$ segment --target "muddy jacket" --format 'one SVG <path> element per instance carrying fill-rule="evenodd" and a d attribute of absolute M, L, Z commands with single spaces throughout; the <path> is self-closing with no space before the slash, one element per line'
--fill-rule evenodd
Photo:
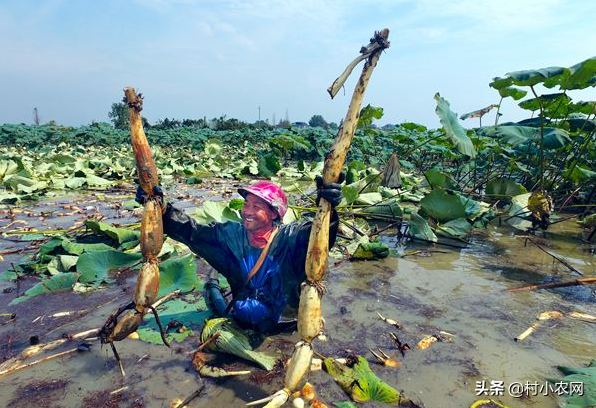
<path fill-rule="evenodd" d="M 266 331 L 277 322 L 286 304 L 294 308 L 298 307 L 300 285 L 305 279 L 305 261 L 312 222 L 294 223 L 281 226 L 270 247 L 267 257 L 258 272 L 246 284 L 246 279 L 261 253 L 263 249 L 252 247 L 249 243 L 246 230 L 241 223 L 233 222 L 202 224 L 169 204 L 163 218 L 165 233 L 172 238 L 187 245 L 195 253 L 203 258 L 228 280 L 232 290 L 234 306 L 232 312 L 233 316 L 246 327 L 251 327 L 261 331 Z M 334 244 L 338 226 L 338 214 L 333 210 L 330 228 L 330 247 Z"/>

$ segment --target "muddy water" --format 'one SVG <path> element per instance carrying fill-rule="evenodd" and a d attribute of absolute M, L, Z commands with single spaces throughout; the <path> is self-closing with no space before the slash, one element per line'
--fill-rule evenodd
<path fill-rule="evenodd" d="M 544 389 L 546 378 L 558 377 L 556 365 L 582 366 L 596 357 L 596 325 L 566 318 L 546 321 L 526 340 L 515 343 L 514 338 L 535 322 L 537 314 L 549 310 L 567 312 L 575 310 L 596 315 L 596 302 L 588 289 L 579 300 L 566 291 L 505 292 L 507 288 L 539 283 L 546 276 L 557 276 L 563 279 L 577 278 L 565 266 L 506 228 L 491 227 L 463 249 L 399 243 L 389 234 L 382 238 L 400 255 L 376 262 L 335 262 L 331 267 L 324 304 L 328 333 L 328 343 L 316 343 L 316 349 L 324 355 L 339 356 L 347 350 L 366 356 L 379 376 L 412 399 L 430 408 L 468 407 L 477 398 L 494 398 L 512 407 L 537 407 L 554 408 L 560 400 L 552 393 L 514 398 L 508 394 L 511 383 L 536 383 Z M 122 380 L 110 350 L 94 341 L 90 351 L 59 358 L 0 378 L 0 406 L 23 407 L 168 407 L 174 398 L 184 399 L 201 385 L 192 368 L 189 353 L 199 340 L 194 337 L 171 349 L 128 339 L 117 344 L 128 378 Z M 130 290 L 124 285 L 85 295 L 66 294 L 35 298 L 16 307 L 5 306 L 14 296 L 13 292 L 0 294 L 0 313 L 17 313 L 17 322 L 0 327 L 4 355 L 14 354 L 26 345 L 31 335 L 38 334 L 42 342 L 99 326 L 116 307 L 129 300 Z M 256 375 L 238 379 L 204 380 L 205 390 L 190 406 L 213 408 L 240 406 L 280 388 L 283 375 L 267 377 L 257 368 L 252 368 Z M 544 249 L 560 257 L 587 276 L 594 275 L 596 260 L 592 247 L 580 243 L 578 230 L 572 222 L 555 224 L 547 234 L 535 239 Z M 325 373 L 313 373 L 310 378 L 317 386 L 322 399 L 329 403 L 348 399 Z M 272 337 L 261 346 L 265 351 L 288 358 L 298 335 Z M 397 369 L 376 365 L 368 348 L 383 350 L 403 364 Z M 426 350 L 417 349 L 416 344 L 423 336 L 449 332 L 452 341 L 435 342 Z M 503 381 L 503 395 L 478 395 L 477 388 L 483 380 L 490 392 L 491 381 Z M 50 313 L 87 308 L 98 306 L 82 317 L 49 318 Z M 393 332 L 412 348 L 403 358 L 388 335 Z M 398 330 L 379 320 L 377 312 L 401 322 Z M 233 368 L 247 367 L 230 359 L 222 359 L 222 363 Z M 105 212 L 115 219 L 119 217 L 117 209 Z M 201 263 L 200 274 L 205 275 L 209 269 Z M 56 351 L 75 347 L 75 342 Z M 132 284 L 132 277 L 127 280 L 129 289 Z"/>

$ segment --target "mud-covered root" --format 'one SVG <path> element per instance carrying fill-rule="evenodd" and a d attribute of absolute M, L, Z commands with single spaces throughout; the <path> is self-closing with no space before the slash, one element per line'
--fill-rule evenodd
<path fill-rule="evenodd" d="M 204 357 L 204 353 L 197 351 L 194 355 L 193 359 L 192 364 L 196 371 L 203 377 L 220 378 L 224 377 L 246 375 L 251 374 L 251 370 L 241 371 L 228 371 L 219 367 L 211 366 L 207 364 Z"/>
<path fill-rule="evenodd" d="M 295 345 L 295 349 L 288 367 L 287 368 L 284 384 L 285 388 L 292 390 L 297 389 L 300 382 L 309 371 L 313 353 L 312 346 L 308 343 L 304 342 L 300 342 Z"/>
<path fill-rule="evenodd" d="M 141 323 L 143 318 L 144 314 L 134 310 L 127 313 L 123 318 L 119 319 L 113 329 L 105 336 L 105 341 L 102 337 L 102 343 L 111 343 L 115 341 L 120 341 L 124 339 L 137 330 Z"/>
<path fill-rule="evenodd" d="M 163 231 L 162 208 L 158 200 L 154 196 L 145 203 L 141 224 L 141 228 L 140 245 L 143 256 L 147 259 L 155 259 L 161 250 L 163 245 Z"/>
<path fill-rule="evenodd" d="M 317 286 L 307 281 L 302 284 L 299 303 L 298 320 L 298 331 L 301 337 L 305 341 L 310 342 L 320 334 L 322 326 L 321 293 Z"/>
<path fill-rule="evenodd" d="M 290 391 L 286 388 L 278 391 L 274 394 L 263 399 L 250 402 L 245 405 L 249 406 L 253 406 L 262 404 L 268 402 L 263 408 L 277 408 L 282 406 L 288 399 L 290 395 Z"/>
<path fill-rule="evenodd" d="M 143 313 L 145 309 L 151 305 L 156 300 L 159 289 L 159 267 L 157 259 L 152 259 L 143 263 L 136 281 L 134 296 L 135 309 L 139 312 Z"/>

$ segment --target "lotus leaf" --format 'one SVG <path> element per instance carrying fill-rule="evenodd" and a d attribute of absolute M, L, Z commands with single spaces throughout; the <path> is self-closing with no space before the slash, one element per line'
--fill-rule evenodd
<path fill-rule="evenodd" d="M 231 209 L 227 203 L 221 201 L 217 202 L 211 201 L 205 201 L 202 206 L 196 209 L 195 218 L 201 223 L 207 224 L 213 222 L 223 222 L 230 221 L 237 222 L 242 221 L 238 211 Z"/>
<path fill-rule="evenodd" d="M 104 235 L 115 241 L 120 245 L 126 243 L 139 241 L 140 233 L 139 231 L 135 231 L 123 228 L 116 227 L 105 223 L 93 220 L 85 220 L 84 225 L 98 235 Z"/>
<path fill-rule="evenodd" d="M 14 299 L 8 304 L 12 305 L 17 304 L 36 296 L 43 294 L 61 291 L 67 289 L 71 289 L 79 277 L 78 273 L 70 272 L 72 273 L 61 273 L 53 276 L 49 279 L 43 280 L 25 292 L 23 296 Z"/>
<path fill-rule="evenodd" d="M 87 251 L 80 255 L 76 265 L 77 271 L 80 275 L 80 283 L 92 283 L 97 286 L 108 279 L 108 274 L 113 271 L 123 268 L 132 266 L 142 260 L 142 255 L 139 253 L 124 253 L 111 249 L 107 250 L 103 250 Z"/>
<path fill-rule="evenodd" d="M 386 258 L 389 254 L 389 247 L 385 244 L 381 242 L 369 242 L 365 243 L 359 243 L 358 247 L 353 253 L 351 259 L 354 260 L 376 260 Z"/>
<path fill-rule="evenodd" d="M 443 223 L 466 216 L 465 209 L 458 196 L 450 194 L 443 190 L 439 189 L 432 191 L 428 194 L 420 201 L 420 205 L 426 214 L 438 222 Z"/>
<path fill-rule="evenodd" d="M 66 255 L 58 255 L 49 262 L 47 266 L 48 272 L 52 275 L 56 275 L 60 273 L 67 272 L 73 267 L 75 266 L 78 260 L 78 256 Z"/>
<path fill-rule="evenodd" d="M 432 189 L 438 188 L 442 188 L 451 189 L 455 188 L 455 183 L 452 177 L 449 175 L 436 169 L 430 169 L 424 173 L 425 177 L 429 184 Z"/>
<path fill-rule="evenodd" d="M 194 330 L 200 327 L 204 321 L 212 316 L 212 312 L 208 310 L 204 298 L 200 296 L 187 295 L 182 298 L 177 298 L 169 300 L 157 308 L 163 326 L 166 327 L 169 323 L 174 321 L 178 323 L 173 329 L 167 331 L 166 337 L 169 342 L 174 341 L 181 342 L 188 337 L 194 334 Z M 150 343 L 157 344 L 162 344 L 159 328 L 152 313 L 148 313 L 144 318 L 144 325 L 137 330 L 140 340 Z"/>
<path fill-rule="evenodd" d="M 387 384 L 380 380 L 370 368 L 367 361 L 362 356 L 357 356 L 354 364 L 350 366 L 339 363 L 332 358 L 325 358 L 324 363 L 325 369 L 334 379 L 343 390 L 356 402 L 376 401 L 391 404 L 399 405 L 400 397 L 399 392 Z"/>
<path fill-rule="evenodd" d="M 272 154 L 267 154 L 269 155 L 262 156 L 258 163 L 258 167 L 259 175 L 266 177 L 271 177 L 277 174 L 281 170 L 281 166 L 277 157 Z"/>
<path fill-rule="evenodd" d="M 446 134 L 455 145 L 460 152 L 472 158 L 476 157 L 476 150 L 466 132 L 459 122 L 456 114 L 451 111 L 448 101 L 441 97 L 439 93 L 434 96 L 437 103 L 436 112 L 440 119 Z"/>
<path fill-rule="evenodd" d="M 428 224 L 421 216 L 416 213 L 412 213 L 410 217 L 409 228 L 409 233 L 412 237 L 420 239 L 431 242 L 437 242 L 437 237 Z"/>
<path fill-rule="evenodd" d="M 358 408 L 358 405 L 357 405 L 351 401 L 342 401 L 340 402 L 335 402 L 333 403 L 336 407 L 341 408 Z"/>
<path fill-rule="evenodd" d="M 568 390 L 563 396 L 564 403 L 563 408 L 580 408 L 596 406 L 596 360 L 592 360 L 588 367 L 582 368 L 558 366 L 557 368 L 566 376 L 559 380 L 549 379 L 553 386 L 563 390 Z M 570 392 L 572 383 L 577 385 L 581 383 L 583 392 Z"/>
<path fill-rule="evenodd" d="M 395 219 L 400 217 L 404 214 L 402 210 L 398 203 L 398 199 L 390 199 L 390 200 L 366 207 L 358 212 L 359 214 L 366 215 L 375 215 Z"/>
<path fill-rule="evenodd" d="M 510 225 L 517 229 L 524 231 L 532 227 L 532 223 L 523 217 L 530 215 L 530 211 L 528 209 L 528 201 L 532 193 L 526 193 L 512 197 L 511 204 L 508 214 L 509 218 L 507 221 Z"/>
<path fill-rule="evenodd" d="M 596 172 L 588 168 L 584 165 L 578 165 L 574 166 L 572 171 L 567 170 L 563 176 L 567 179 L 572 181 L 577 184 L 579 184 L 585 181 L 592 179 L 596 179 Z"/>
<path fill-rule="evenodd" d="M 510 198 L 513 196 L 519 195 L 528 192 L 523 186 L 511 179 L 505 178 L 498 178 L 494 179 L 487 183 L 485 190 L 485 194 L 488 196 L 500 199 L 506 198 Z"/>
<path fill-rule="evenodd" d="M 198 279 L 196 273 L 197 267 L 195 263 L 193 254 L 189 254 L 182 257 L 171 258 L 160 263 L 159 267 L 160 271 L 160 282 L 158 296 L 163 296 L 175 290 L 188 291 L 193 289 L 198 290 L 202 290 L 202 284 Z"/>
<path fill-rule="evenodd" d="M 545 68 L 532 70 L 525 70 L 512 72 L 507 74 L 507 76 L 513 79 L 512 84 L 519 86 L 533 86 L 539 83 L 543 82 L 547 79 L 551 79 L 551 85 L 554 77 L 561 75 L 567 71 L 567 68 L 559 67 L 549 67 Z"/>
<path fill-rule="evenodd" d="M 437 226 L 437 232 L 441 233 L 448 236 L 458 238 L 464 238 L 471 232 L 472 226 L 467 220 L 466 218 L 458 218 Z"/>
<path fill-rule="evenodd" d="M 500 95 L 502 98 L 511 97 L 515 100 L 519 100 L 527 95 L 527 91 L 522 90 L 514 87 L 510 87 L 508 86 L 498 90 Z"/>

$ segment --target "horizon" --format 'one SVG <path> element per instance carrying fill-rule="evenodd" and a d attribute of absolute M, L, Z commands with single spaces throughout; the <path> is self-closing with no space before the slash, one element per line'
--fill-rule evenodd
<path fill-rule="evenodd" d="M 150 0 L 108 1 L 100 3 L 67 0 L 27 1 L 0 4 L 0 44 L 9 58 L 0 66 L 0 86 L 3 96 L 0 106 L 0 123 L 33 123 L 33 109 L 37 106 L 41 124 L 52 120 L 67 127 L 107 121 L 112 102 L 121 102 L 123 87 L 132 86 L 145 95 L 144 115 L 151 124 L 167 119 L 234 118 L 251 124 L 259 119 L 305 122 L 318 113 L 328 122 L 339 123 L 345 114 L 357 75 L 353 75 L 333 101 L 325 90 L 367 42 L 374 32 L 389 27 L 391 47 L 383 54 L 372 77 L 363 103 L 384 108 L 384 117 L 375 124 L 414 122 L 430 128 L 441 127 L 435 112 L 434 93 L 440 93 L 458 116 L 499 102 L 498 92 L 488 86 L 492 79 L 513 71 L 558 66 L 568 67 L 594 56 L 577 45 L 595 43 L 596 37 L 590 18 L 596 4 L 587 0 L 565 2 L 561 0 L 485 1 L 460 0 L 445 4 L 436 0 L 406 1 L 275 1 Z M 501 107 L 502 122 L 520 121 L 530 116 L 508 98 Z M 587 90 L 569 93 L 575 101 L 594 97 Z M 477 127 L 478 120 L 461 121 L 464 127 Z M 494 120 L 493 111 L 486 116 L 487 124 Z"/>

